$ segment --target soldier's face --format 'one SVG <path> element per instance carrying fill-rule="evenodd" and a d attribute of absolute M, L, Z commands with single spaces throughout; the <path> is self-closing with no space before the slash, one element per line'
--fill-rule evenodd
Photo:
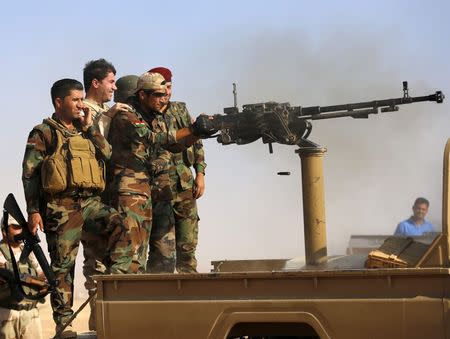
<path fill-rule="evenodd" d="M 55 101 L 55 105 L 57 113 L 64 119 L 68 120 L 79 119 L 80 111 L 84 108 L 83 99 L 83 90 L 71 90 L 68 96 L 64 97 L 64 99 L 57 98 Z"/>
<path fill-rule="evenodd" d="M 162 91 L 155 91 L 157 92 L 149 93 L 144 93 L 142 97 L 142 102 L 146 109 L 161 112 L 167 103 L 167 93 Z"/>
<path fill-rule="evenodd" d="M 11 245 L 15 245 L 20 243 L 15 240 L 15 236 L 20 234 L 22 233 L 22 229 L 20 226 L 16 225 L 9 225 L 8 228 L 8 240 Z M 5 232 L 2 232 L 4 238 L 6 236 Z"/>
<path fill-rule="evenodd" d="M 103 103 L 110 101 L 112 99 L 114 91 L 117 90 L 116 83 L 116 81 L 114 73 L 110 72 L 109 72 L 107 76 L 103 79 L 100 81 L 96 79 L 94 79 L 91 86 L 95 88 L 99 95 Z"/>

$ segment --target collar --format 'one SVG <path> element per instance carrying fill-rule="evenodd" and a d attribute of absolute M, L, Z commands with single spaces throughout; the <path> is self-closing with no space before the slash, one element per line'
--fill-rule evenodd
<path fill-rule="evenodd" d="M 86 98 L 82 101 L 90 107 L 88 108 L 92 108 L 94 111 L 95 112 L 94 117 L 99 114 L 105 112 L 109 110 L 109 106 L 106 104 L 104 103 L 100 104 L 90 99 Z"/>

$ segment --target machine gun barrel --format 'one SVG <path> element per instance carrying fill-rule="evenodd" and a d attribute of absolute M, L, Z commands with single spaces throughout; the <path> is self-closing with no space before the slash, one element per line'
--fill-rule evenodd
<path fill-rule="evenodd" d="M 397 105 L 416 103 L 418 102 L 433 101 L 438 103 L 442 103 L 445 97 L 441 91 L 438 91 L 434 94 L 417 97 L 410 97 L 406 95 L 401 98 L 396 98 L 388 99 L 338 105 L 325 106 L 297 107 L 292 107 L 292 110 L 297 112 L 299 118 L 304 119 L 317 120 L 334 118 L 347 116 L 351 116 L 357 118 L 366 118 L 370 114 L 378 114 L 378 108 L 382 108 L 382 112 L 398 111 Z"/>

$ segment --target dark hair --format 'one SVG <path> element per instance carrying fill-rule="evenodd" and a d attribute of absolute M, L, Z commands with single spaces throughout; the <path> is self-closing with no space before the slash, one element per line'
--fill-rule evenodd
<path fill-rule="evenodd" d="M 115 67 L 109 62 L 102 58 L 97 60 L 92 60 L 87 62 L 83 70 L 83 80 L 86 92 L 89 91 L 93 80 L 96 79 L 100 81 L 107 77 L 108 73 L 111 72 L 115 75 L 116 71 Z"/>
<path fill-rule="evenodd" d="M 67 78 L 56 81 L 51 88 L 51 97 L 53 106 L 55 106 L 55 99 L 58 98 L 64 99 L 65 97 L 69 95 L 71 90 L 83 90 L 83 85 L 78 81 L 74 79 L 70 79 Z"/>
<path fill-rule="evenodd" d="M 422 204 L 426 204 L 428 208 L 429 206 L 429 202 L 426 198 L 420 197 L 415 200 L 414 205 L 415 206 Z"/>

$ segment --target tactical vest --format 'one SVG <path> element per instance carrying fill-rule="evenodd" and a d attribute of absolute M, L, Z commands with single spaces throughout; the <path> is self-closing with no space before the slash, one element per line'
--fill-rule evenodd
<path fill-rule="evenodd" d="M 105 187 L 105 169 L 103 163 L 97 160 L 95 146 L 89 139 L 84 138 L 81 133 L 72 133 L 58 124 L 54 119 L 45 119 L 44 122 L 55 132 L 56 138 L 56 145 L 53 153 L 45 157 L 42 164 L 41 173 L 41 180 L 43 189 L 46 193 L 55 194 L 67 191 L 79 189 L 103 191 Z"/>
<path fill-rule="evenodd" d="M 36 306 L 36 301 L 25 299 L 19 302 L 11 295 L 11 290 L 7 283 L 0 286 L 0 308 L 2 305 L 6 307 L 13 304 L 24 306 Z M 24 264 L 17 260 L 18 269 L 20 275 L 29 275 L 37 278 L 37 271 L 28 257 L 27 260 Z M 11 257 L 10 253 L 9 248 L 6 242 L 2 242 L 0 245 L 0 251 L 3 255 L 7 262 L 7 269 L 13 272 L 12 265 Z M 25 285 L 22 285 L 23 289 L 26 294 L 33 294 L 34 291 Z"/>

